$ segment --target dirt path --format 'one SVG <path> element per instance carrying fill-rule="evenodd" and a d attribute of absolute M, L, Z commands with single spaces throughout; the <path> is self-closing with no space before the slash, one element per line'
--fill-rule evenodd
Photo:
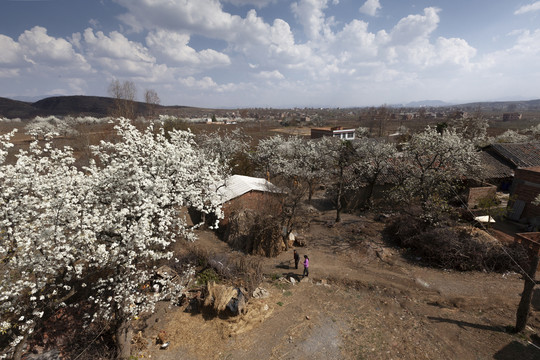
<path fill-rule="evenodd" d="M 462 273 L 422 267 L 404 258 L 398 249 L 386 246 L 378 235 L 384 224 L 365 218 L 347 215 L 341 224 L 328 227 L 332 214 L 328 213 L 312 222 L 303 235 L 309 245 L 298 249 L 301 255 L 309 254 L 311 265 L 309 281 L 292 284 L 277 277 L 300 279 L 302 269 L 293 269 L 292 250 L 270 259 L 261 258 L 267 280 L 261 285 L 271 293 L 267 299 L 252 300 L 246 318 L 241 321 L 216 317 L 204 313 L 193 315 L 174 308 L 161 308 L 149 321 L 144 336 L 152 340 L 161 329 L 170 335 L 171 346 L 166 350 L 161 350 L 153 343 L 140 353 L 140 357 L 158 359 L 454 359 L 540 359 L 540 351 L 525 336 L 511 334 L 506 331 L 513 323 L 523 284 L 517 274 Z M 202 234 L 196 246 L 217 251 L 230 251 L 227 246 L 210 234 Z M 536 299 L 527 334 L 539 333 L 540 325 L 540 302 Z"/>

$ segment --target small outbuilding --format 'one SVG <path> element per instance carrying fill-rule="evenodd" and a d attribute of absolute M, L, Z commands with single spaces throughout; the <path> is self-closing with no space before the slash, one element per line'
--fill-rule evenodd
<path fill-rule="evenodd" d="M 220 221 L 220 225 L 226 225 L 231 214 L 237 210 L 247 210 L 245 209 L 260 211 L 264 212 L 269 211 L 280 211 L 280 197 L 284 192 L 265 179 L 252 177 L 241 175 L 233 175 L 228 178 L 222 183 L 218 185 L 216 191 L 221 197 L 222 210 L 224 215 L 223 219 Z"/>
<path fill-rule="evenodd" d="M 516 169 L 514 180 L 511 190 L 512 199 L 513 197 L 512 208 L 509 217 L 513 220 L 525 221 L 532 225 L 535 228 L 540 228 L 540 206 L 532 204 L 538 195 L 540 195 L 540 166 L 524 168 Z"/>

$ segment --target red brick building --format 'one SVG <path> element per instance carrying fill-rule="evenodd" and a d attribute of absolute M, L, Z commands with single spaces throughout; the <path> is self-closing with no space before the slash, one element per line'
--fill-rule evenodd
<path fill-rule="evenodd" d="M 540 166 L 535 167 L 521 168 L 516 169 L 513 183 L 511 193 L 515 199 L 510 217 L 515 220 L 524 219 L 533 224 L 540 225 L 540 206 L 531 204 L 540 193 Z"/>
<path fill-rule="evenodd" d="M 224 216 L 220 222 L 220 226 L 226 225 L 231 214 L 237 210 L 249 209 L 262 212 L 269 211 L 279 211 L 281 203 L 280 198 L 283 193 L 280 189 L 265 179 L 239 175 L 233 175 L 226 180 L 217 190 L 221 197 L 222 209 Z"/>

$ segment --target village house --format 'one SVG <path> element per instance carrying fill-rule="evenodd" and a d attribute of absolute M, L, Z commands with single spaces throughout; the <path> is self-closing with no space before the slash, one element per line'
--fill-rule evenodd
<path fill-rule="evenodd" d="M 262 178 L 258 178 L 240 175 L 233 175 L 217 186 L 216 190 L 221 198 L 222 209 L 224 216 L 220 222 L 220 226 L 224 226 L 227 224 L 231 214 L 238 210 L 243 210 L 247 209 L 261 211 L 266 211 L 280 206 L 279 198 L 283 192 L 277 187 L 268 181 Z"/>
<path fill-rule="evenodd" d="M 485 181 L 498 186 L 499 190 L 505 191 L 509 190 L 514 178 L 515 169 L 522 168 L 540 166 L 540 143 L 501 143 L 499 144 L 492 144 L 482 149 L 480 155 L 483 168 L 483 177 Z"/>
<path fill-rule="evenodd" d="M 335 127 L 331 127 L 311 128 L 311 139 L 321 138 L 324 136 L 336 137 L 345 140 L 355 140 L 355 129 L 346 129 L 341 126 L 337 126 Z"/>
<path fill-rule="evenodd" d="M 522 114 L 515 112 L 512 112 L 508 113 L 503 113 L 503 121 L 516 121 L 521 119 L 522 118 Z"/>

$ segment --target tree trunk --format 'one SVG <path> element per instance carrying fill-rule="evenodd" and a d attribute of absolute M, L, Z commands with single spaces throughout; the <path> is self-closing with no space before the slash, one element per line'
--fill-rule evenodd
<path fill-rule="evenodd" d="M 312 197 L 314 192 L 314 184 L 311 184 L 309 181 L 308 184 L 308 202 L 310 205 L 312 201 Z"/>
<path fill-rule="evenodd" d="M 14 350 L 13 356 L 13 360 L 21 360 L 22 356 L 24 352 L 24 347 L 26 343 L 28 336 L 26 333 L 23 337 L 23 338 L 16 346 Z"/>
<path fill-rule="evenodd" d="M 342 200 L 343 186 L 344 186 L 343 181 L 344 183 L 343 174 L 344 170 L 343 167 L 340 167 L 340 173 L 339 178 L 338 189 L 336 205 L 336 218 L 335 222 L 337 223 L 341 221 Z"/>
<path fill-rule="evenodd" d="M 336 208 L 336 217 L 335 222 L 337 223 L 341 221 L 341 215 L 342 205 L 341 201 L 342 193 L 342 185 L 340 182 L 338 189 L 337 199 Z"/>
<path fill-rule="evenodd" d="M 127 320 L 119 320 L 119 324 L 116 330 L 117 359 L 129 359 L 131 352 L 131 343 L 133 332 L 130 322 Z"/>
<path fill-rule="evenodd" d="M 530 267 L 528 273 L 524 274 L 525 281 L 521 299 L 518 308 L 517 313 L 516 326 L 515 328 L 516 332 L 520 332 L 524 330 L 526 325 L 529 314 L 533 291 L 535 284 L 535 276 L 537 269 L 539 261 L 538 252 L 532 258 L 530 263 Z"/>
<path fill-rule="evenodd" d="M 371 208 L 372 204 L 372 198 L 374 190 L 376 180 L 374 181 L 369 183 L 367 188 L 367 192 L 365 197 L 364 200 L 364 206 Z"/>

